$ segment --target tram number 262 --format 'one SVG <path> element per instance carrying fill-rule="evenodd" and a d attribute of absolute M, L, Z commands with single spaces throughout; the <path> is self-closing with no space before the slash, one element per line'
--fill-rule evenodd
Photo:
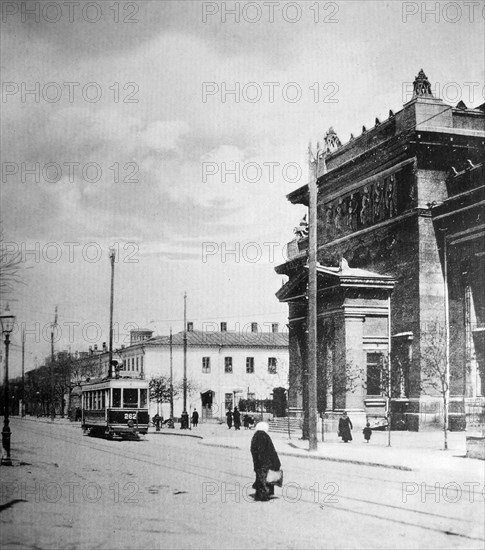
<path fill-rule="evenodd" d="M 125 413 L 124 415 L 124 419 L 127 420 L 136 420 L 136 413 Z"/>

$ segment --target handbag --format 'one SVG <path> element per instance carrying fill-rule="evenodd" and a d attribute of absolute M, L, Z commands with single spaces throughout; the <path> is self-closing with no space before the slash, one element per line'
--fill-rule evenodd
<path fill-rule="evenodd" d="M 266 478 L 266 483 L 271 485 L 275 485 L 279 487 L 282 487 L 283 483 L 283 471 L 282 469 L 278 470 L 273 470 L 269 469 Z"/>

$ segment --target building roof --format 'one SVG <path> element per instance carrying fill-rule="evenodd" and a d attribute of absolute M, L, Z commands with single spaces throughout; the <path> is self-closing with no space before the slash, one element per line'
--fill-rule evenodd
<path fill-rule="evenodd" d="M 359 179 L 363 179 L 364 160 L 367 156 L 369 175 L 374 175 L 376 166 L 382 166 L 382 152 L 384 148 L 391 149 L 396 148 L 395 155 L 401 155 L 402 162 L 412 157 L 412 149 L 408 142 L 414 139 L 414 132 L 431 132 L 435 134 L 450 134 L 478 139 L 483 139 L 485 131 L 484 122 L 485 103 L 475 108 L 468 108 L 462 100 L 454 107 L 445 103 L 439 98 L 433 96 L 427 77 L 421 69 L 413 84 L 414 92 L 411 100 L 404 104 L 403 109 L 395 113 L 391 109 L 387 119 L 381 121 L 376 117 L 374 127 L 362 126 L 362 133 L 355 137 L 351 134 L 350 140 L 345 143 L 340 142 L 333 128 L 329 129 L 323 140 L 326 148 L 325 161 L 321 163 L 317 185 L 324 191 L 324 185 L 331 186 L 335 179 L 340 178 L 338 188 L 342 187 L 343 172 L 352 183 L 356 179 L 353 175 L 349 178 L 349 171 L 358 166 L 360 176 Z M 308 183 L 287 194 L 287 198 L 291 203 L 309 205 Z M 329 139 L 332 146 L 327 145 Z"/>
<path fill-rule="evenodd" d="M 263 332 L 231 332 L 201 331 L 193 330 L 187 332 L 187 347 L 249 347 L 258 348 L 279 347 L 284 348 L 288 347 L 288 334 L 283 333 Z M 170 346 L 170 336 L 157 336 L 147 340 L 142 343 L 146 346 Z M 172 341 L 172 346 L 183 346 L 184 331 L 173 334 Z"/>

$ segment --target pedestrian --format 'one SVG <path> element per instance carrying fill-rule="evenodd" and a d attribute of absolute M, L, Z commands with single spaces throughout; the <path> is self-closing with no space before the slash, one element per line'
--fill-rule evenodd
<path fill-rule="evenodd" d="M 245 430 L 249 429 L 249 415 L 245 414 L 243 418 L 243 423 Z"/>
<path fill-rule="evenodd" d="M 191 419 L 193 427 L 196 428 L 198 425 L 199 415 L 196 409 L 195 408 L 192 414 L 192 419 Z"/>
<path fill-rule="evenodd" d="M 342 416 L 339 420 L 338 429 L 338 436 L 341 437 L 344 442 L 352 441 L 351 429 L 353 429 L 352 423 L 350 419 L 347 415 L 347 411 L 344 411 Z"/>
<path fill-rule="evenodd" d="M 267 422 L 259 422 L 256 426 L 254 434 L 252 438 L 250 447 L 253 460 L 253 464 L 256 477 L 255 481 L 252 486 L 256 491 L 253 498 L 258 501 L 268 501 L 274 493 L 274 485 L 267 483 L 268 470 L 280 471 L 281 465 L 279 458 L 272 441 L 268 434 L 269 426 Z"/>
<path fill-rule="evenodd" d="M 371 423 L 367 422 L 366 426 L 363 430 L 364 437 L 366 441 L 366 443 L 369 443 L 372 433 L 372 429 L 370 428 L 370 424 Z"/>
<path fill-rule="evenodd" d="M 189 429 L 189 416 L 187 412 L 187 411 L 184 410 L 181 415 L 181 429 Z"/>
<path fill-rule="evenodd" d="M 235 430 L 240 430 L 241 422 L 241 416 L 237 407 L 238 406 L 234 407 L 233 416 L 233 418 Z"/>
<path fill-rule="evenodd" d="M 233 418 L 232 414 L 231 409 L 229 409 L 226 414 L 226 419 L 228 427 L 228 429 L 231 429 L 232 425 Z"/>
<path fill-rule="evenodd" d="M 156 431 L 160 431 L 162 419 L 162 418 L 157 411 L 152 420 L 156 428 Z"/>

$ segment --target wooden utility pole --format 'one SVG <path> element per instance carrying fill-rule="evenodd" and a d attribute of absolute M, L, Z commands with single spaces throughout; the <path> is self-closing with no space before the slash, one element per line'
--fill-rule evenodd
<path fill-rule="evenodd" d="M 172 331 L 172 327 L 170 327 L 170 341 L 169 339 L 170 345 L 170 418 L 173 419 L 174 415 L 173 382 L 173 346 Z"/>
<path fill-rule="evenodd" d="M 57 312 L 57 304 L 55 307 L 55 314 L 54 321 L 51 325 L 51 356 L 50 379 L 51 377 L 50 383 L 51 389 L 50 387 L 51 393 L 51 420 L 55 420 L 55 412 L 54 377 L 54 331 L 57 324 L 58 313 Z"/>
<path fill-rule="evenodd" d="M 21 401 L 21 407 L 20 414 L 22 419 L 24 417 L 25 399 L 25 326 L 22 326 L 21 336 L 22 354 L 22 363 L 21 361 L 22 369 L 22 380 Z"/>
<path fill-rule="evenodd" d="M 448 263 L 447 237 L 446 232 L 443 236 L 444 250 L 444 285 L 445 327 L 445 371 L 444 414 L 444 423 L 443 427 L 444 433 L 444 450 L 448 450 L 448 441 L 449 413 L 450 389 L 450 332 L 449 309 L 448 278 L 448 270 L 447 261 Z"/>
<path fill-rule="evenodd" d="M 111 273 L 110 296 L 110 308 L 109 331 L 109 351 L 108 374 L 108 378 L 112 378 L 112 371 L 113 349 L 113 321 L 114 299 L 114 275 L 115 253 L 115 248 L 110 248 L 109 256 L 111 267 Z"/>
<path fill-rule="evenodd" d="M 311 177 L 309 183 L 309 219 L 308 230 L 309 234 L 308 271 L 308 338 L 307 342 L 308 348 L 307 356 L 308 366 L 308 421 L 309 451 L 318 450 L 317 428 L 318 424 L 317 419 L 317 271 L 316 267 L 317 259 L 317 186 L 319 163 L 322 153 L 318 143 L 315 157 L 309 146 L 309 165 Z"/>
<path fill-rule="evenodd" d="M 185 291 L 184 296 L 184 320 L 183 343 L 183 411 L 187 413 L 187 326 L 186 309 L 187 295 Z"/>

